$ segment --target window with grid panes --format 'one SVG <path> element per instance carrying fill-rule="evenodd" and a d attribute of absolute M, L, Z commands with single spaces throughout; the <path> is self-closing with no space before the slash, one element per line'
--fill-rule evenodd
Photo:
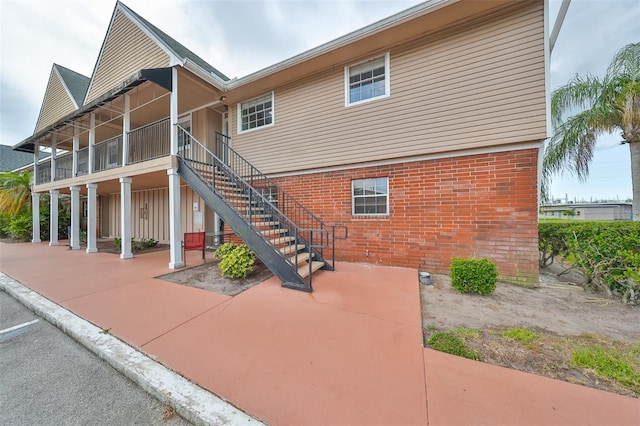
<path fill-rule="evenodd" d="M 349 67 L 345 70 L 347 85 L 346 91 L 347 101 L 347 105 L 354 104 L 389 95 L 389 54 L 355 65 Z"/>
<path fill-rule="evenodd" d="M 384 215 L 388 214 L 388 177 L 375 178 L 352 180 L 352 215 Z"/>
<path fill-rule="evenodd" d="M 241 103 L 239 109 L 239 120 L 238 127 L 240 132 L 242 132 L 261 127 L 271 125 L 273 124 L 273 93 L 269 93 L 269 94 Z"/>

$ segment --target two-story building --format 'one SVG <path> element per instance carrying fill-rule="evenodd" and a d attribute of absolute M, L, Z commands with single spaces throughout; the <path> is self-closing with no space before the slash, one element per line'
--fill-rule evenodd
<path fill-rule="evenodd" d="M 443 0 L 426 2 L 247 76 L 232 80 L 123 4 L 117 2 L 92 75 L 88 78 L 54 64 L 34 134 L 13 147 L 37 155 L 43 147 L 51 148 L 51 159 L 37 163 L 32 205 L 38 206 L 40 193 L 51 194 L 51 245 L 57 245 L 56 198 L 62 193 L 71 194 L 71 248 L 79 249 L 80 216 L 86 215 L 87 253 L 95 252 L 97 237 L 122 237 L 122 259 L 132 257 L 130 238 L 153 238 L 170 245 L 169 268 L 183 267 L 181 240 L 185 231 L 219 232 L 221 221 L 249 246 L 289 286 L 310 291 L 309 275 L 317 268 L 332 269 L 334 259 L 410 267 L 445 273 L 452 257 L 488 257 L 496 262 L 501 278 L 529 284 L 537 283 L 537 211 L 538 168 L 543 142 L 547 136 L 548 63 L 546 1 L 497 0 L 475 1 Z M 39 241 L 39 221 L 34 220 L 34 241 Z"/>

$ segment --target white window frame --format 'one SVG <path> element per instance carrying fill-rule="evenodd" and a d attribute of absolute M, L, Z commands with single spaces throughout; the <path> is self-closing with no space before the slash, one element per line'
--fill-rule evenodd
<path fill-rule="evenodd" d="M 367 216 L 389 216 L 389 200 L 390 196 L 389 177 L 387 176 L 374 176 L 376 177 L 371 177 L 359 179 L 351 179 L 351 197 L 352 215 L 360 217 Z M 385 195 L 386 197 L 386 202 L 385 213 L 356 213 L 355 209 L 356 205 L 355 200 L 356 198 L 375 197 L 381 195 L 362 195 L 356 196 L 354 193 L 354 184 L 358 181 L 363 181 L 372 180 L 374 179 L 386 179 L 386 185 L 387 191 Z"/>
<path fill-rule="evenodd" d="M 275 126 L 275 98 L 274 91 L 269 92 L 262 95 L 246 100 L 237 104 L 237 133 L 240 134 L 247 133 L 270 127 Z M 271 99 L 271 123 L 256 127 L 245 130 L 242 129 L 242 105 L 268 96 L 270 93 Z"/>
<path fill-rule="evenodd" d="M 357 63 L 345 66 L 344 71 L 344 83 L 345 107 L 348 107 L 365 103 L 386 98 L 390 96 L 390 53 L 388 52 L 383 55 L 379 55 Z M 378 60 L 384 56 L 385 72 L 385 94 L 376 96 L 370 98 L 353 102 L 350 101 L 350 72 L 351 68 L 373 61 Z"/>

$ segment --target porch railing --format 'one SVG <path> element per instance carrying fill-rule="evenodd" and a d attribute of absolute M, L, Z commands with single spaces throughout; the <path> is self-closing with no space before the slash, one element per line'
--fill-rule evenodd
<path fill-rule="evenodd" d="M 122 166 L 122 136 L 120 135 L 110 139 L 99 143 L 94 146 L 94 164 L 93 171 L 97 172 Z"/>
<path fill-rule="evenodd" d="M 128 133 L 128 143 L 127 164 L 132 164 L 170 155 L 170 120 L 167 118 L 157 122 L 135 129 Z"/>
<path fill-rule="evenodd" d="M 154 123 L 132 130 L 128 135 L 127 164 L 134 164 L 170 155 L 170 121 L 168 117 Z M 123 148 L 123 136 L 119 135 L 96 144 L 93 149 L 93 169 L 89 171 L 89 146 L 78 150 L 78 168 L 76 176 L 86 175 L 90 172 L 98 172 L 122 166 Z M 58 181 L 73 178 L 73 155 L 70 153 L 56 158 L 56 168 L 53 180 Z M 51 183 L 52 179 L 51 172 L 51 160 L 47 160 L 35 166 L 35 184 Z M 179 141 L 180 150 L 189 149 L 190 139 Z"/>
<path fill-rule="evenodd" d="M 78 166 L 77 175 L 80 176 L 88 174 L 89 169 L 88 167 L 89 153 L 89 149 L 90 148 L 86 147 L 81 149 L 78 152 Z"/>
<path fill-rule="evenodd" d="M 73 156 L 71 152 L 62 156 L 56 158 L 56 165 L 55 180 L 57 181 L 67 179 L 73 177 Z"/>
<path fill-rule="evenodd" d="M 51 182 L 51 159 L 40 162 L 42 163 L 36 164 L 35 170 L 36 174 L 35 179 L 36 184 L 43 184 Z"/>

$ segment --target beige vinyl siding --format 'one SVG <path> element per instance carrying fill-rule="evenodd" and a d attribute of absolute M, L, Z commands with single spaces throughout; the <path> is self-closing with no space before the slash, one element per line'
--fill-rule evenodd
<path fill-rule="evenodd" d="M 164 67 L 169 66 L 169 56 L 147 35 L 124 15 L 121 11 L 117 11 L 111 28 L 105 41 L 91 82 L 87 99 L 85 103 L 89 103 L 141 69 Z"/>
<path fill-rule="evenodd" d="M 169 231 L 169 197 L 168 188 L 160 188 L 158 189 L 132 192 L 131 199 L 132 237 L 137 240 L 154 238 L 162 243 L 169 243 L 170 238 Z M 190 188 L 183 186 L 181 190 L 181 214 L 182 218 L 181 227 L 181 233 L 203 231 L 205 230 L 205 205 L 201 198 Z M 110 229 L 107 234 L 111 237 L 119 237 L 121 233 L 120 208 L 120 194 L 109 194 L 109 216 Z M 199 211 L 203 213 L 203 224 L 197 226 L 194 221 L 195 213 L 193 209 L 193 202 L 198 202 Z"/>
<path fill-rule="evenodd" d="M 344 70 L 341 66 L 293 85 L 275 89 L 275 126 L 237 135 L 237 112 L 233 110 L 233 147 L 266 173 L 283 172 L 515 143 L 541 140 L 546 137 L 546 116 L 543 11 L 542 4 L 531 4 L 525 8 L 491 17 L 455 30 L 426 38 L 390 52 L 390 97 L 345 108 Z"/>
<path fill-rule="evenodd" d="M 57 72 L 53 68 L 50 77 L 47 86 L 40 114 L 37 121 L 35 133 L 54 123 L 61 118 L 72 112 L 76 109 L 74 104 L 63 84 Z"/>

